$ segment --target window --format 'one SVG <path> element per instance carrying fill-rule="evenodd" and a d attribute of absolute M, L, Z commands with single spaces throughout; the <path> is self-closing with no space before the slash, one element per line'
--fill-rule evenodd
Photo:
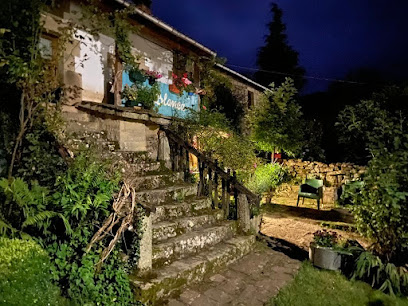
<path fill-rule="evenodd" d="M 254 104 L 254 92 L 253 92 L 249 90 L 248 91 L 248 97 L 247 101 L 248 105 L 248 109 L 252 109 L 252 108 Z"/>
<path fill-rule="evenodd" d="M 52 41 L 53 40 L 42 37 L 41 36 L 39 43 L 39 47 L 40 53 L 42 58 L 50 60 L 51 59 L 52 59 L 53 54 L 52 45 Z"/>

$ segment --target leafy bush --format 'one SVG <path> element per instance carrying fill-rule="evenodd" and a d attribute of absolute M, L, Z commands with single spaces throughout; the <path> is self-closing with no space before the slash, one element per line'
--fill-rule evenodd
<path fill-rule="evenodd" d="M 212 158 L 216 159 L 226 167 L 240 171 L 253 171 L 256 160 L 253 144 L 245 137 L 234 132 L 230 125 L 229 120 L 221 113 L 217 111 L 209 111 L 204 108 L 199 112 L 191 111 L 189 116 L 184 123 L 182 127 L 176 127 L 190 139 L 197 139 L 197 145 L 200 151 L 211 154 Z"/>
<path fill-rule="evenodd" d="M 54 186 L 57 177 L 63 174 L 66 170 L 67 166 L 64 160 L 58 152 L 56 146 L 55 136 L 45 129 L 40 126 L 36 126 L 33 130 L 27 133 L 24 141 L 23 142 L 22 156 L 18 164 L 17 175 L 26 181 L 36 180 L 43 186 L 47 186 L 51 187 Z"/>
<path fill-rule="evenodd" d="M 273 192 L 285 179 L 287 174 L 286 170 L 276 163 L 271 163 L 264 165 L 258 166 L 255 171 L 251 178 L 250 178 L 246 184 L 249 189 L 255 193 L 260 194 L 267 192 Z"/>
<path fill-rule="evenodd" d="M 68 303 L 60 296 L 59 288 L 52 282 L 50 271 L 51 262 L 47 254 L 39 245 L 32 241 L 21 240 L 17 239 L 0 238 L 0 304 L 5 305 L 64 305 Z"/>
<path fill-rule="evenodd" d="M 114 303 L 120 305 L 130 305 L 134 302 L 132 293 L 125 269 L 125 263 L 120 260 L 119 254 L 120 248 L 116 247 L 108 259 L 104 263 L 100 272 L 95 267 L 99 260 L 100 254 L 103 248 L 109 241 L 102 241 L 88 253 L 84 251 L 93 236 L 110 212 L 110 206 L 113 193 L 118 189 L 120 176 L 110 168 L 109 163 L 100 163 L 94 155 L 84 152 L 71 163 L 66 174 L 58 179 L 53 192 L 35 183 L 30 186 L 18 177 L 10 183 L 7 179 L 2 180 L 0 186 L 6 201 L 1 210 L 7 217 L 0 224 L 4 234 L 25 236 L 29 235 L 36 238 L 40 243 L 44 245 L 55 265 L 52 273 L 54 281 L 59 284 L 63 294 L 78 304 L 95 303 L 102 305 L 110 305 Z M 13 214 L 6 215 L 11 205 Z"/>
<path fill-rule="evenodd" d="M 391 263 L 385 263 L 377 256 L 369 252 L 362 252 L 356 262 L 356 268 L 353 275 L 353 279 L 361 279 L 371 284 L 371 286 L 392 295 L 397 294 L 408 294 L 408 270 L 402 267 L 397 267 Z"/>
<path fill-rule="evenodd" d="M 359 232 L 373 241 L 374 243 L 373 247 L 375 252 L 388 262 L 389 261 L 399 264 L 403 264 L 407 263 L 408 255 L 408 207 L 407 205 L 408 193 L 406 186 L 408 186 L 408 177 L 407 173 L 408 165 L 408 152 L 406 149 L 392 152 L 385 155 L 376 156 L 370 163 L 365 175 L 364 182 L 361 193 L 355 194 L 353 198 L 355 205 L 351 206 Z M 405 145 L 408 145 L 408 137 L 405 137 Z"/>
<path fill-rule="evenodd" d="M 250 113 L 249 120 L 251 131 L 251 138 L 255 143 L 259 150 L 270 152 L 282 151 L 292 156 L 296 155 L 302 147 L 302 131 L 300 122 L 302 113 L 299 106 L 295 100 L 297 91 L 291 78 L 286 78 L 285 82 L 279 87 L 271 86 L 270 90 L 265 91 L 261 97 L 259 105 Z"/>
<path fill-rule="evenodd" d="M 391 262 L 397 265 L 407 264 L 408 254 L 408 206 L 406 205 L 408 196 L 408 127 L 407 88 L 392 86 L 377 94 L 373 94 L 372 98 L 352 107 L 347 107 L 339 116 L 338 126 L 342 127 L 343 132 L 342 137 L 343 141 L 351 144 L 358 143 L 363 146 L 367 155 L 371 156 L 364 179 L 364 185 L 359 193 L 354 194 L 352 200 L 353 204 L 352 209 L 358 230 L 366 237 L 374 241 L 373 250 L 386 263 Z"/>
<path fill-rule="evenodd" d="M 30 186 L 20 178 L 9 180 L 4 178 L 0 180 L 0 197 L 2 205 L 0 205 L 0 235 L 5 235 L 11 237 L 17 237 L 28 238 L 32 235 L 43 237 L 48 234 L 50 234 L 49 229 L 51 219 L 55 217 L 60 218 L 66 226 L 66 231 L 70 233 L 70 227 L 67 221 L 63 215 L 59 213 L 55 206 L 51 205 L 51 200 L 50 193 L 48 189 L 39 185 L 35 181 Z"/>
<path fill-rule="evenodd" d="M 348 205 L 353 204 L 353 198 L 359 193 L 360 193 L 364 183 L 363 181 L 351 181 L 342 186 L 342 192 L 338 202 L 341 205 Z"/>
<path fill-rule="evenodd" d="M 120 176 L 115 172 L 110 171 L 109 164 L 104 164 L 97 161 L 96 156 L 85 152 L 78 156 L 70 166 L 66 175 L 60 178 L 56 185 L 58 192 L 54 196 L 55 203 L 69 222 L 73 232 L 71 236 L 47 237 L 47 249 L 55 262 L 54 279 L 59 283 L 63 293 L 79 304 L 88 303 L 95 303 L 101 305 L 110 305 L 114 303 L 120 305 L 130 305 L 134 302 L 132 293 L 125 269 L 125 263 L 119 260 L 119 250 L 117 246 L 108 259 L 104 263 L 100 272 L 96 268 L 103 245 L 107 241 L 102 241 L 88 253 L 83 252 L 93 236 L 108 215 L 113 193 L 118 189 Z"/>

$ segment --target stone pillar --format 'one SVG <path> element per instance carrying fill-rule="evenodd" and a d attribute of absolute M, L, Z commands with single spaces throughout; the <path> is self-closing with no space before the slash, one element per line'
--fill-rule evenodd
<path fill-rule="evenodd" d="M 138 269 L 141 274 L 148 272 L 152 269 L 152 219 L 151 215 L 148 216 L 144 215 L 142 222 L 142 228 L 143 232 L 142 237 L 140 241 L 140 257 L 138 263 Z"/>
<path fill-rule="evenodd" d="M 239 193 L 238 197 L 237 210 L 238 222 L 239 228 L 245 233 L 249 232 L 251 227 L 250 216 L 250 209 L 246 194 Z"/>
<path fill-rule="evenodd" d="M 160 161 L 164 161 L 167 168 L 171 168 L 170 149 L 168 139 L 165 132 L 160 130 L 159 129 L 158 136 L 158 160 Z"/>

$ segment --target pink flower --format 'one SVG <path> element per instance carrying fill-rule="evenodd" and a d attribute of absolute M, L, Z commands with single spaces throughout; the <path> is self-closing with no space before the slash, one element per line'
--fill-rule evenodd
<path fill-rule="evenodd" d="M 253 168 L 257 168 L 257 164 L 255 162 L 253 166 L 255 167 Z"/>
<path fill-rule="evenodd" d="M 173 79 L 177 79 L 178 77 L 176 74 L 172 73 L 172 77 Z"/>
<path fill-rule="evenodd" d="M 182 80 L 185 85 L 189 85 L 193 83 L 187 78 L 183 77 Z"/>
<path fill-rule="evenodd" d="M 207 110 L 206 106 L 203 105 L 202 109 L 203 108 L 205 110 Z"/>

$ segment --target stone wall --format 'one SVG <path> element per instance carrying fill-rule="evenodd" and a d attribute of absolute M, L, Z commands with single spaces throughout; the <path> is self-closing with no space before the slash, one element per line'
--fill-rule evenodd
<path fill-rule="evenodd" d="M 366 167 L 357 165 L 350 163 L 335 163 L 327 164 L 319 162 L 315 162 L 303 161 L 299 159 L 292 159 L 290 160 L 284 160 L 282 164 L 289 169 L 289 173 L 293 176 L 300 179 L 311 178 L 319 178 L 324 180 L 324 184 L 329 187 L 332 186 L 336 187 L 340 186 L 346 182 L 346 181 L 359 179 L 364 172 L 365 172 Z"/>
<path fill-rule="evenodd" d="M 123 151 L 132 152 L 147 152 L 149 158 L 156 160 L 159 156 L 159 136 L 158 134 L 160 125 L 168 125 L 171 121 L 156 114 L 151 114 L 143 111 L 139 111 L 97 103 L 84 102 L 76 106 L 63 106 L 63 116 L 67 124 L 66 129 L 69 134 L 80 134 L 84 132 L 92 133 L 99 132 L 104 132 L 108 140 L 116 143 L 118 148 Z M 169 149 L 167 143 L 162 146 L 160 157 L 165 161 L 169 160 Z"/>

